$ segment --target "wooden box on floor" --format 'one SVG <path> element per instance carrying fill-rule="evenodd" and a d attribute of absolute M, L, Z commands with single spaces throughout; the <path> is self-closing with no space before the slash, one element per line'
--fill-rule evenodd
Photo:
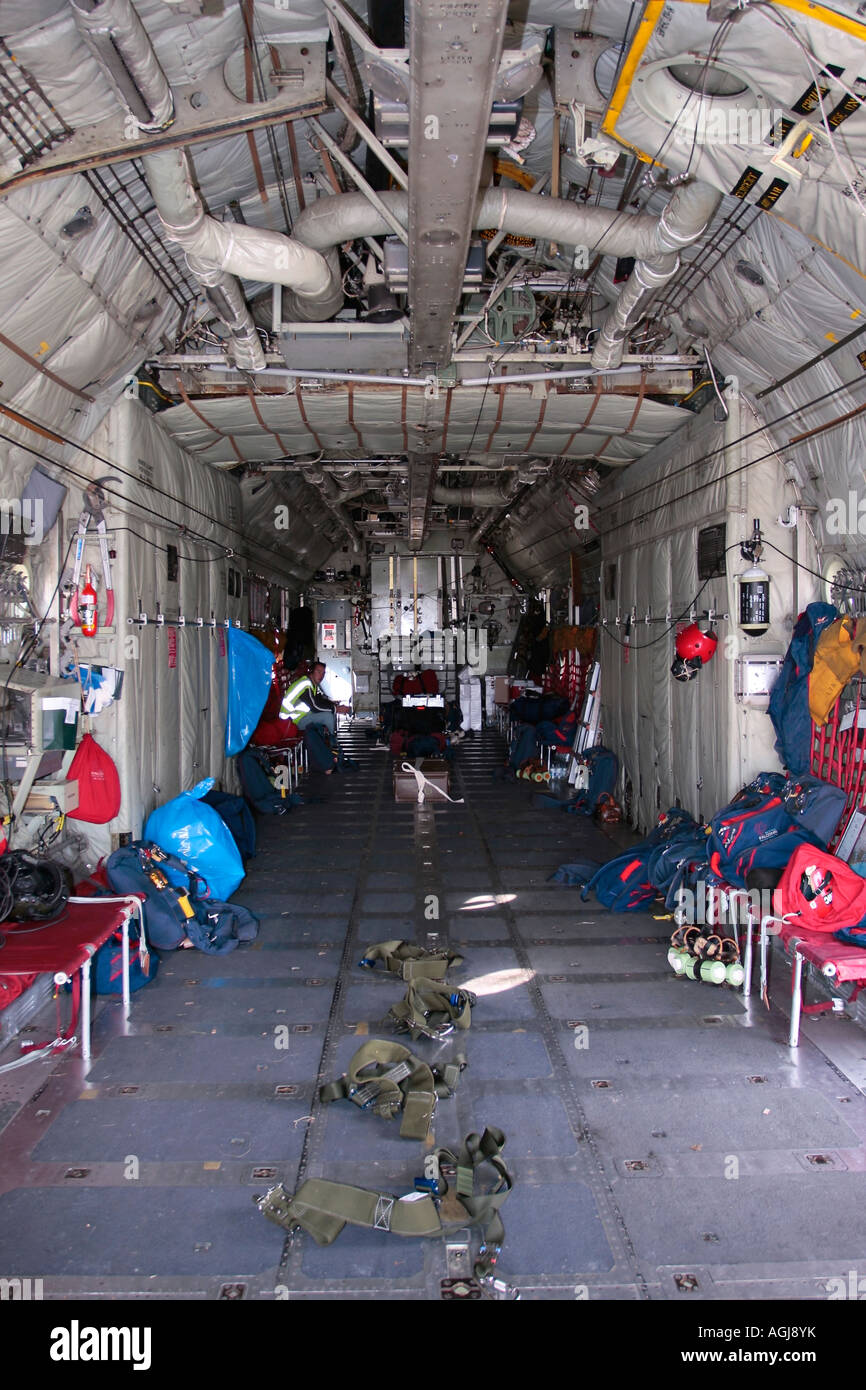
<path fill-rule="evenodd" d="M 448 763 L 443 759 L 418 759 L 415 763 L 426 779 L 445 793 L 450 793 Z M 418 781 L 412 772 L 402 770 L 398 762 L 394 769 L 394 794 L 396 802 L 418 802 Z M 445 805 L 449 804 L 444 798 L 429 788 L 424 788 L 425 802 L 432 802 Z"/>

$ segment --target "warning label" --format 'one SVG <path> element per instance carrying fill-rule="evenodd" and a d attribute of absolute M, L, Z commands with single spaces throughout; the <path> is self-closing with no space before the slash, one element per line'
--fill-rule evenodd
<path fill-rule="evenodd" d="M 788 187 L 788 183 L 784 180 L 777 178 L 772 181 L 767 189 L 757 201 L 757 205 L 765 210 L 771 208 L 778 200 Z"/>
<path fill-rule="evenodd" d="M 762 171 L 751 166 L 747 166 L 737 183 L 730 191 L 732 196 L 742 199 L 745 198 L 762 176 Z"/>

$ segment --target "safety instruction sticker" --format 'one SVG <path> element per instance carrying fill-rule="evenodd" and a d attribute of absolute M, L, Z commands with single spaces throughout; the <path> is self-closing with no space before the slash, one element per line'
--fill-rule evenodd
<path fill-rule="evenodd" d="M 835 129 L 852 114 L 859 109 L 866 94 L 866 79 L 860 78 L 853 83 L 852 93 L 846 93 L 827 117 L 827 122 L 831 129 Z"/>
<path fill-rule="evenodd" d="M 757 199 L 757 205 L 765 210 L 771 208 L 778 200 L 788 187 L 788 182 L 779 178 L 775 178 L 760 198 Z"/>
<path fill-rule="evenodd" d="M 177 665 L 177 631 L 174 627 L 167 628 L 168 650 L 168 669 L 175 669 Z"/>
<path fill-rule="evenodd" d="M 747 166 L 737 183 L 730 191 L 731 195 L 740 199 L 744 199 L 752 189 L 762 176 L 762 171 L 751 166 Z"/>
<path fill-rule="evenodd" d="M 814 82 L 810 84 L 798 100 L 791 108 L 796 113 L 802 115 L 809 115 L 820 103 L 830 90 L 832 77 L 840 77 L 845 68 L 829 63 L 818 75 L 818 85 Z M 819 87 L 820 83 L 820 99 L 819 96 Z"/>

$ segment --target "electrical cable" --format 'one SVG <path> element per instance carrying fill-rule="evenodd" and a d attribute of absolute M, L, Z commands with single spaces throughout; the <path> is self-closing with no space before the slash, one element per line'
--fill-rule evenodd
<path fill-rule="evenodd" d="M 630 651 L 642 650 L 652 646 L 668 637 L 674 630 L 677 624 L 690 614 L 692 608 L 708 585 L 713 582 L 713 578 L 709 578 L 703 584 L 694 597 L 679 616 L 671 621 L 670 625 L 656 637 L 645 643 L 637 645 L 616 638 L 604 623 L 599 623 L 599 628 L 619 646 L 628 647 Z M 723 576 L 716 576 L 714 578 L 720 578 Z M 740 547 L 738 542 L 736 548 Z"/>
<path fill-rule="evenodd" d="M 849 175 L 845 171 L 837 149 L 835 138 L 827 119 L 820 79 L 820 69 L 812 64 L 819 64 L 820 61 L 798 33 L 795 26 L 785 17 L 774 12 L 766 7 L 766 0 L 756 0 L 754 11 L 788 33 L 800 48 L 806 58 L 818 100 L 823 125 L 826 132 L 835 161 L 848 187 L 862 214 L 866 217 L 866 207 Z M 838 77 L 839 84 L 847 94 L 859 102 L 863 101 Z"/>
<path fill-rule="evenodd" d="M 0 431 L 0 438 L 63 471 L 72 475 L 88 486 L 93 480 L 86 475 L 37 449 Z M 103 484 L 106 495 L 120 498 L 126 506 L 133 506 L 153 517 L 164 527 L 167 523 L 165 517 L 159 512 L 134 499 L 127 498 Z M 182 503 L 178 498 L 170 498 L 182 507 L 187 507 L 212 522 L 248 541 L 247 535 L 224 520 L 220 521 L 190 504 Z M 110 468 L 136 481 L 135 476 L 120 466 L 88 450 L 82 446 L 58 436 L 59 440 L 93 457 Z M 213 539 L 195 531 L 188 527 L 183 527 L 183 534 L 194 543 L 218 545 Z M 242 548 L 236 550 L 223 547 L 225 553 L 221 558 L 236 556 L 252 563 L 255 558 Z M 257 548 L 275 556 L 282 565 L 284 561 L 284 554 L 262 543 Z M 148 490 L 170 497 L 159 488 L 152 487 Z"/>
<path fill-rule="evenodd" d="M 763 423 L 735 439 L 664 475 L 666 481 L 689 471 L 696 466 L 726 452 L 730 448 L 747 441 L 756 435 L 769 430 L 793 416 L 803 413 L 844 391 L 851 391 L 862 385 L 866 385 L 866 376 L 853 382 L 845 382 L 801 405 L 797 405 L 771 421 Z M 598 514 L 607 511 L 648 491 L 654 491 L 658 484 L 654 482 L 637 488 L 612 503 L 602 504 L 598 509 Z"/>
<path fill-rule="evenodd" d="M 826 576 L 799 561 L 793 561 L 797 568 L 801 569 L 822 581 L 827 583 Z M 854 593 L 866 593 L 866 588 L 854 585 L 846 584 L 834 579 L 833 586 Z M 794 560 L 789 552 L 784 551 L 762 536 L 762 543 L 774 550 L 788 560 Z"/>
<path fill-rule="evenodd" d="M 725 419 L 729 418 L 730 413 L 728 405 L 724 399 L 719 389 L 715 374 L 706 345 L 704 345 L 704 354 L 710 374 L 715 392 L 722 407 L 725 413 Z"/>

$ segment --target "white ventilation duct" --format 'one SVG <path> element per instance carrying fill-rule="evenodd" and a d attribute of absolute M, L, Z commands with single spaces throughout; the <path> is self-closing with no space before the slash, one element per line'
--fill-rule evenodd
<path fill-rule="evenodd" d="M 433 502 L 440 505 L 488 507 L 500 507 L 508 503 L 520 486 L 519 480 L 509 475 L 508 480 L 498 487 L 473 486 L 452 488 L 440 486 L 434 486 L 432 497 Z"/>
<path fill-rule="evenodd" d="M 191 271 L 206 288 L 210 301 L 231 332 L 236 364 L 242 369 L 260 371 L 266 366 L 262 344 L 236 277 L 289 286 L 298 302 L 300 318 L 326 319 L 343 305 L 341 282 L 333 284 L 328 265 L 318 253 L 278 233 L 235 223 L 223 224 L 208 216 L 194 187 L 188 156 L 183 149 L 167 149 L 142 156 L 145 172 L 166 236 L 184 248 Z M 150 39 L 129 0 L 70 0 L 76 23 L 118 97 L 144 132 L 165 128 L 175 117 L 171 90 Z"/>
<path fill-rule="evenodd" d="M 164 130 L 174 120 L 174 103 L 170 87 L 142 23 L 129 0 L 70 0 L 76 24 L 86 43 L 103 68 L 115 93 L 143 131 Z"/>
<path fill-rule="evenodd" d="M 722 194 L 708 185 L 695 182 L 677 188 L 660 219 L 644 214 L 629 215 L 503 187 L 487 189 L 479 198 L 474 218 L 475 229 L 493 228 L 522 236 L 533 236 L 572 246 L 588 246 L 602 255 L 633 256 L 639 261 L 631 280 L 604 323 L 592 360 L 594 366 L 620 365 L 627 330 L 640 311 L 647 295 L 676 272 L 679 250 L 699 239 L 715 212 Z M 390 226 L 361 193 L 319 199 L 301 214 L 293 227 L 294 238 L 326 256 L 333 286 L 340 286 L 340 270 L 336 247 L 346 240 L 389 234 Z M 388 209 L 404 226 L 408 225 L 408 194 L 385 191 L 379 195 Z"/>

